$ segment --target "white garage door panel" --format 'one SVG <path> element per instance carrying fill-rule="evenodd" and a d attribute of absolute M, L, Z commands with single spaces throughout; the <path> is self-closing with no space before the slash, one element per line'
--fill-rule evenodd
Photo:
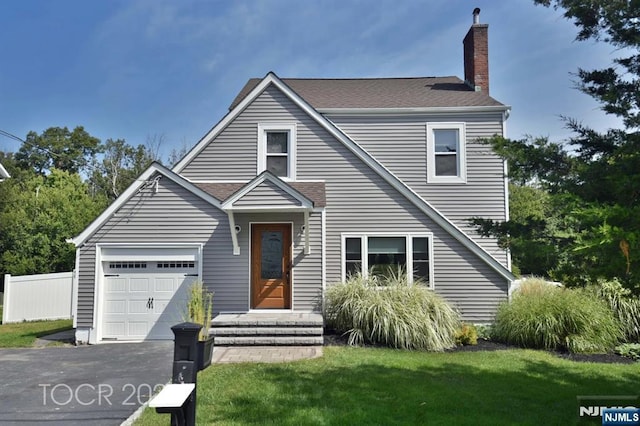
<path fill-rule="evenodd" d="M 104 282 L 102 325 L 102 338 L 106 340 L 133 340 L 174 339 L 170 327 L 184 321 L 189 287 L 198 279 L 196 275 L 198 270 L 196 261 L 170 260 L 170 255 L 164 255 L 156 261 L 148 260 L 136 260 L 130 249 L 125 259 L 117 260 L 117 253 L 111 251 L 111 260 L 103 262 Z"/>
<path fill-rule="evenodd" d="M 149 325 L 147 321 L 128 321 L 128 334 L 133 337 L 138 335 L 141 339 L 145 337 L 149 328 Z"/>
<path fill-rule="evenodd" d="M 119 293 L 117 292 L 123 293 L 127 291 L 127 284 L 128 280 L 123 278 L 109 277 L 106 281 L 106 285 L 105 292 L 108 293 Z"/>
<path fill-rule="evenodd" d="M 128 290 L 132 293 L 137 292 L 142 292 L 147 293 L 149 290 L 149 283 L 151 279 L 149 278 L 130 278 L 129 283 L 130 290 Z"/>

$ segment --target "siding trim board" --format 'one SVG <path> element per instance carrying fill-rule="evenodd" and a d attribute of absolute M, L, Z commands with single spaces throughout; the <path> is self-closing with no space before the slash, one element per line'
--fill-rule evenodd
<path fill-rule="evenodd" d="M 273 73 L 269 72 L 252 91 L 218 123 L 172 170 L 176 173 L 180 173 L 205 148 L 243 111 L 271 84 L 279 90 L 303 111 L 320 125 L 369 167 L 385 180 L 395 189 L 446 231 L 507 280 L 511 281 L 515 279 L 511 271 L 501 263 L 457 226 L 436 209 L 372 156 L 357 143 L 339 128 L 316 110 Z M 499 105 L 498 111 L 507 111 L 508 107 Z M 464 107 L 459 111 L 473 111 Z"/>
<path fill-rule="evenodd" d="M 479 112 L 496 112 L 496 111 L 508 113 L 512 107 L 505 105 L 495 105 L 493 106 L 477 106 L 455 107 L 418 107 L 396 108 L 318 108 L 317 111 L 322 114 L 341 116 L 405 116 L 415 114 L 421 115 L 425 114 L 444 113 L 442 114 Z"/>

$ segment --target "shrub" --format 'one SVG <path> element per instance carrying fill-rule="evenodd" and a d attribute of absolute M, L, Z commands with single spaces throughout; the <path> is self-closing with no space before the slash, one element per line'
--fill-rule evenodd
<path fill-rule="evenodd" d="M 468 324 L 463 324 L 460 329 L 456 332 L 455 339 L 455 344 L 459 346 L 462 345 L 477 345 L 478 335 L 477 329 L 474 325 Z"/>
<path fill-rule="evenodd" d="M 492 325 L 477 325 L 476 328 L 477 334 L 479 339 L 487 340 L 491 340 L 492 330 Z"/>
<path fill-rule="evenodd" d="M 618 280 L 611 281 L 600 281 L 596 287 L 596 293 L 608 303 L 621 325 L 625 341 L 630 342 L 636 342 L 640 343 L 640 298 L 633 296 L 630 290 L 622 286 Z"/>
<path fill-rule="evenodd" d="M 640 361 L 640 343 L 626 343 L 621 345 L 620 345 L 615 348 L 615 352 L 622 356 L 630 358 L 637 361 Z"/>
<path fill-rule="evenodd" d="M 459 315 L 447 302 L 420 282 L 409 284 L 405 274 L 395 274 L 390 277 L 365 278 L 359 274 L 350 277 L 346 282 L 331 286 L 326 293 L 326 316 L 328 325 L 347 335 L 349 344 L 358 345 L 365 343 L 380 344 L 396 348 L 440 351 L 454 346 L 454 335 L 460 324 Z"/>
<path fill-rule="evenodd" d="M 526 281 L 521 290 L 514 293 L 511 301 L 502 303 L 498 308 L 492 338 L 523 347 L 553 350 L 567 350 L 574 353 L 607 352 L 614 348 L 622 336 L 620 326 L 609 306 L 602 300 L 582 289 L 568 289 L 555 287 L 551 285 L 543 286 L 538 283 L 533 284 L 531 289 Z"/>
<path fill-rule="evenodd" d="M 186 307 L 186 311 L 183 316 L 185 321 L 187 321 L 203 325 L 203 326 L 199 334 L 199 340 L 203 341 L 207 339 L 209 335 L 209 330 L 211 325 L 213 306 L 213 297 L 214 293 L 206 288 L 201 281 L 196 281 L 188 288 L 188 298 Z"/>

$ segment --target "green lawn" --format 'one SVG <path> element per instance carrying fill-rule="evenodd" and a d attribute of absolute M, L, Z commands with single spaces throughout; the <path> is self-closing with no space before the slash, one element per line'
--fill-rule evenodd
<path fill-rule="evenodd" d="M 261 424 L 284 425 L 338 425 L 443 424 L 495 425 L 499 424 L 564 425 L 577 423 L 577 395 L 637 395 L 640 388 L 640 364 L 618 365 L 571 362 L 541 351 L 515 350 L 487 352 L 433 353 L 410 352 L 373 348 L 326 347 L 324 358 L 284 364 L 239 364 L 213 365 L 198 375 L 198 425 L 220 424 L 225 425 Z M 149 407 L 135 425 L 169 424 L 169 415 L 158 415 Z"/>
<path fill-rule="evenodd" d="M 0 348 L 31 347 L 37 338 L 57 332 L 70 329 L 72 328 L 72 320 L 57 320 L 53 321 L 40 321 L 5 324 L 0 324 Z M 0 320 L 2 313 L 2 309 L 0 309 Z"/>

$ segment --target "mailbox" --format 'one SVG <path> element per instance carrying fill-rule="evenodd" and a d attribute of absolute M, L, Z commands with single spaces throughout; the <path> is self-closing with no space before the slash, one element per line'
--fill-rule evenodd
<path fill-rule="evenodd" d="M 172 384 L 193 384 L 193 390 L 189 392 L 181 392 L 192 388 L 188 386 L 177 386 L 167 390 L 166 397 L 153 405 L 158 413 L 171 413 L 171 425 L 178 425 L 195 426 L 196 410 L 197 373 L 198 353 L 197 347 L 198 335 L 202 326 L 194 323 L 184 322 L 171 327 L 175 336 L 174 343 L 174 354 L 172 380 Z"/>

